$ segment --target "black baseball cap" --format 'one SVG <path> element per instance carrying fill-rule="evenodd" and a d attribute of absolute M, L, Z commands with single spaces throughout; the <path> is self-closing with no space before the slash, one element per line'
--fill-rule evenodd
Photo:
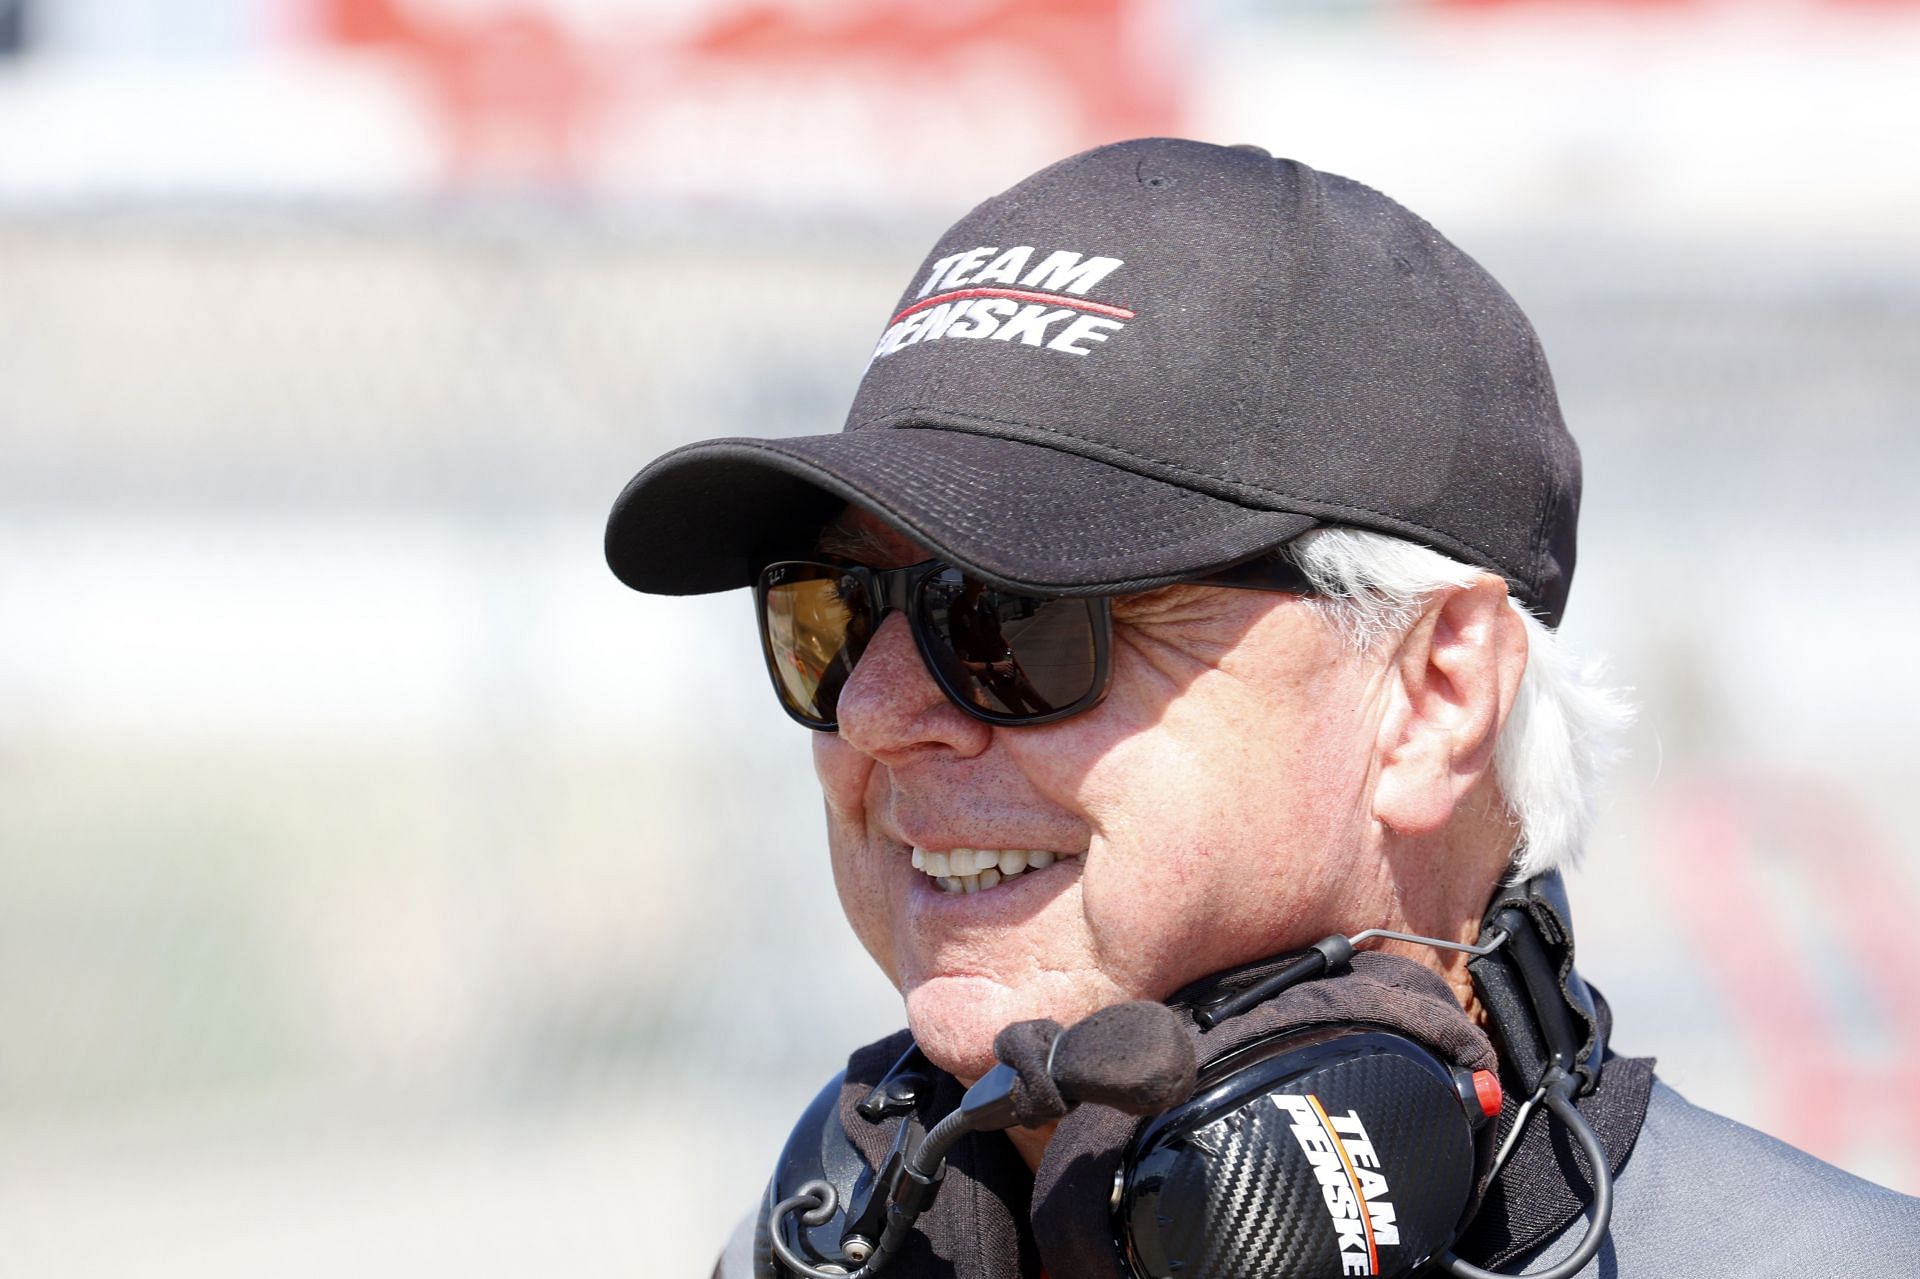
<path fill-rule="evenodd" d="M 1095 595 L 1150 589 L 1240 562 L 1323 524 L 1354 526 L 1402 536 L 1498 574 L 1550 626 L 1560 622 L 1574 565 L 1581 469 L 1536 335 L 1515 302 L 1485 271 L 1418 217 L 1368 186 L 1254 149 L 1159 138 L 1105 145 L 1053 165 L 973 209 L 940 239 L 890 312 L 842 431 L 813 437 L 712 439 L 667 452 L 632 480 L 613 506 L 605 552 L 617 577 L 639 591 L 688 595 L 748 585 L 763 562 L 807 551 L 822 524 L 848 502 L 867 509 L 948 561 L 996 585 L 1044 594 Z"/>

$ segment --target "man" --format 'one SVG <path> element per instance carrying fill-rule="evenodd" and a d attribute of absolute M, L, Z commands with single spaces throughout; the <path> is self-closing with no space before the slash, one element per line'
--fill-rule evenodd
<path fill-rule="evenodd" d="M 888 1062 L 916 1047 L 945 1103 L 1019 1052 L 1016 1022 L 1075 1023 L 1123 1001 L 1173 1001 L 1208 1062 L 1200 988 L 1327 937 L 1381 928 L 1409 936 L 1309 985 L 1368 1026 L 1427 1027 L 1447 1069 L 1496 1064 L 1507 1093 L 1462 1192 L 1472 1219 L 1435 1246 L 1445 1260 L 1593 1275 L 1802 1274 L 1920 1265 L 1920 1206 L 1688 1104 L 1652 1078 L 1650 1063 L 1605 1055 L 1606 1011 L 1573 973 L 1570 925 L 1548 875 L 1577 857 L 1623 710 L 1557 643 L 1574 564 L 1580 469 L 1536 337 L 1510 297 L 1431 227 L 1371 189 L 1258 151 L 1159 138 L 1104 147 L 1048 168 L 963 217 L 914 275 L 880 338 L 842 434 L 797 439 L 709 441 L 670 453 L 637 476 L 614 509 L 606 549 L 617 575 L 640 590 L 682 594 L 753 584 L 770 671 L 784 710 L 812 728 L 839 897 L 857 936 L 903 995 L 910 1034 L 861 1050 L 796 1131 L 790 1155 L 831 1136 L 877 1169 L 905 1121 L 885 1111 Z M 886 1262 L 898 1274 L 1155 1273 L 1136 1237 L 1124 1258 L 1104 1217 L 1118 1146 L 1086 1164 L 1061 1152 L 1090 1137 L 1074 1116 L 965 1138 L 946 1184 Z M 1520 916 L 1558 958 L 1557 980 L 1523 1012 L 1455 946 L 1513 947 Z M 1591 1158 L 1521 1106 L 1558 1088 L 1576 1097 L 1614 1176 L 1610 1223 Z M 784 1215 L 826 1205 L 805 1196 L 757 1211 L 763 1273 Z M 1386 1274 L 1391 1217 L 1340 1265 Z M 1568 1047 L 1533 1065 L 1515 1018 Z M 852 1269 L 873 1245 L 860 1239 L 822 1255 Z M 737 1241 L 722 1270 L 745 1275 L 754 1264 Z M 1053 1077 L 1055 1047 L 1019 1078 Z M 1347 1164 L 1341 1186 L 1386 1185 Z"/>

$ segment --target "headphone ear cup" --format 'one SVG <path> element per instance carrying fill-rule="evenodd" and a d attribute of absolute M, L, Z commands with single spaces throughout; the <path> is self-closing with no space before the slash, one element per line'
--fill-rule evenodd
<path fill-rule="evenodd" d="M 829 1081 L 811 1102 L 789 1135 L 757 1215 L 754 1243 L 755 1274 L 762 1277 L 788 1274 L 775 1258 L 772 1235 L 777 1228 L 787 1249 L 813 1266 L 838 1261 L 840 1237 L 848 1225 L 847 1209 L 871 1186 L 873 1175 L 852 1143 L 840 1119 L 839 1102 L 844 1073 Z M 824 1182 L 833 1188 L 835 1205 L 832 1214 L 818 1224 L 809 1224 L 802 1213 L 789 1213 L 776 1227 L 770 1220 L 771 1211 L 781 1201 L 814 1182 Z"/>
<path fill-rule="evenodd" d="M 1123 1155 L 1112 1222 L 1133 1274 L 1146 1279 L 1232 1279 L 1239 1276 L 1406 1276 L 1452 1243 L 1473 1205 L 1480 1143 L 1451 1067 L 1425 1046 L 1400 1034 L 1351 1026 L 1287 1034 L 1250 1045 L 1209 1068 L 1191 1100 L 1142 1126 Z"/>

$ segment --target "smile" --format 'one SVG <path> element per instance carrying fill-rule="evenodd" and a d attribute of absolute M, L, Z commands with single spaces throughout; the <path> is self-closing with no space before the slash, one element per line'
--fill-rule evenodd
<path fill-rule="evenodd" d="M 912 866 L 934 880 L 942 891 L 955 894 L 969 894 L 991 889 L 1027 871 L 1044 869 L 1054 862 L 1080 854 L 1063 854 L 1048 850 L 956 848 L 950 851 L 931 851 L 914 846 L 911 855 Z"/>

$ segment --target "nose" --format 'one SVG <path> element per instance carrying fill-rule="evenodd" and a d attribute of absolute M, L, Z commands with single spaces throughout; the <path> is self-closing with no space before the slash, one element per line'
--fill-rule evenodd
<path fill-rule="evenodd" d="M 927 751 L 945 749 L 967 758 L 985 750 L 991 739 L 992 727 L 965 714 L 948 700 L 927 670 L 904 616 L 896 612 L 887 615 L 843 687 L 838 700 L 837 719 L 841 741 L 884 764 L 902 764 Z"/>

